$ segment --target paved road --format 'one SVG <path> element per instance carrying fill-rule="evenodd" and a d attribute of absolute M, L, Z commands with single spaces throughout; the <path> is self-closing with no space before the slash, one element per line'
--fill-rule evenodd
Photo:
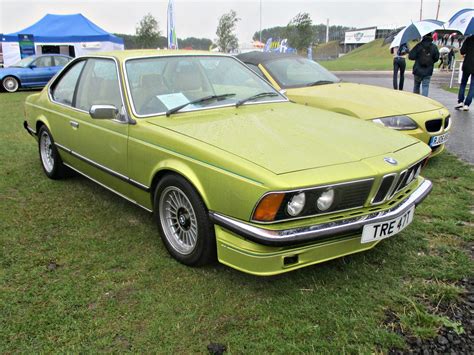
<path fill-rule="evenodd" d="M 458 111 L 453 108 L 457 101 L 457 95 L 444 90 L 439 86 L 449 84 L 450 74 L 446 73 L 435 73 L 432 79 L 429 96 L 445 105 L 450 111 L 452 119 L 453 118 L 450 138 L 447 144 L 447 150 L 454 154 L 463 160 L 474 165 L 474 104 L 471 105 L 471 111 L 467 112 Z M 375 85 L 390 88 L 392 88 L 392 72 L 335 72 L 343 81 L 359 83 Z M 404 89 L 411 92 L 413 88 L 413 74 L 406 74 Z"/>

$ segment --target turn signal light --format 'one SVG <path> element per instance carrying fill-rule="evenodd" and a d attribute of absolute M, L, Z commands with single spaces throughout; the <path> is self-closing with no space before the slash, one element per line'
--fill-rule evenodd
<path fill-rule="evenodd" d="M 284 193 L 270 193 L 262 198 L 254 212 L 253 219 L 257 221 L 268 222 L 274 220 L 277 213 L 280 207 L 284 197 Z"/>

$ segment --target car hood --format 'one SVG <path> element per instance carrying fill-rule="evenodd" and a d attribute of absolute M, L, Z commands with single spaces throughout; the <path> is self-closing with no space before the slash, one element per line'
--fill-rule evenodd
<path fill-rule="evenodd" d="M 438 102 L 429 98 L 411 93 L 402 91 L 398 91 L 375 86 L 351 83 L 337 83 L 331 84 L 300 88 L 288 89 L 286 95 L 297 103 L 301 103 L 316 107 L 322 108 L 367 120 L 382 117 L 398 115 L 405 115 L 442 109 L 444 106 Z"/>
<path fill-rule="evenodd" d="M 162 127 L 213 146 L 258 165 L 276 174 L 280 174 L 338 164 L 353 162 L 399 150 L 419 142 L 412 138 L 370 123 L 327 111 L 289 103 L 277 103 L 273 104 L 245 105 L 238 108 L 220 108 L 175 114 L 169 117 L 163 116 L 147 119 L 148 123 Z"/>

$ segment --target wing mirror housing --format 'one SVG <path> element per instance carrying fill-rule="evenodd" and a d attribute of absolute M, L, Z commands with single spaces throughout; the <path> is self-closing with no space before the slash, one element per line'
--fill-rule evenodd
<path fill-rule="evenodd" d="M 94 119 L 117 119 L 119 116 L 119 112 L 117 108 L 113 105 L 92 105 L 89 111 L 90 116 Z"/>
<path fill-rule="evenodd" d="M 31 69 L 35 69 L 37 66 L 34 64 L 32 64 L 29 66 Z"/>

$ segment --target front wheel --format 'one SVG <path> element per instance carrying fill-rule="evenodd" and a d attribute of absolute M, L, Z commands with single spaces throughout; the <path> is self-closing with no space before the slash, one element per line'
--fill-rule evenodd
<path fill-rule="evenodd" d="M 215 260 L 216 250 L 216 244 L 214 230 L 213 226 L 208 217 L 208 211 L 200 197 L 192 185 L 185 179 L 179 175 L 171 174 L 164 177 L 159 183 L 156 188 L 154 198 L 154 213 L 158 224 L 160 235 L 169 253 L 176 259 L 182 263 L 191 266 L 195 266 L 207 264 Z"/>
<path fill-rule="evenodd" d="M 17 91 L 19 88 L 19 84 L 18 80 L 14 77 L 10 76 L 6 76 L 2 81 L 2 85 L 4 89 L 8 92 L 12 93 Z"/>
<path fill-rule="evenodd" d="M 66 169 L 62 161 L 51 134 L 46 126 L 42 126 L 38 133 L 38 143 L 40 159 L 43 169 L 45 173 L 49 178 L 54 179 L 60 179 L 64 177 Z"/>

